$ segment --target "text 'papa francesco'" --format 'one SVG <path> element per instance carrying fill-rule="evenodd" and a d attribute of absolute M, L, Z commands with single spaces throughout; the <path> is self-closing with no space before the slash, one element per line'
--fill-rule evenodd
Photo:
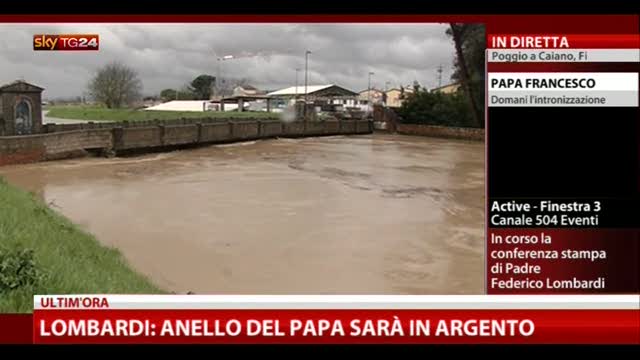
<path fill-rule="evenodd" d="M 491 88 L 504 89 L 512 89 L 516 88 L 531 89 L 569 89 L 578 88 L 591 89 L 596 86 L 596 81 L 592 78 L 551 78 L 547 79 L 543 78 L 542 79 L 534 78 L 521 79 L 517 78 L 493 78 L 491 81 Z"/>

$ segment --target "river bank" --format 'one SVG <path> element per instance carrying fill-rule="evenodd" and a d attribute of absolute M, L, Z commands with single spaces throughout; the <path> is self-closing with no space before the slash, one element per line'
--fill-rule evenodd
<path fill-rule="evenodd" d="M 0 176 L 0 266 L 3 272 L 0 287 L 0 313 L 31 312 L 33 308 L 33 294 L 127 293 L 158 293 L 162 291 L 144 277 L 131 269 L 118 250 L 100 245 L 93 236 L 81 230 L 68 220 L 51 209 L 42 201 L 28 192 L 14 188 Z M 55 208 L 55 204 L 50 201 L 49 206 Z"/>

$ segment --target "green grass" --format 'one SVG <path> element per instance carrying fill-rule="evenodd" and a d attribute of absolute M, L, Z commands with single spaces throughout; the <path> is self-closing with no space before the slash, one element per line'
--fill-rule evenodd
<path fill-rule="evenodd" d="M 57 118 L 97 121 L 142 121 L 158 119 L 159 120 L 168 120 L 184 118 L 202 118 L 206 117 L 235 118 L 277 118 L 277 114 L 262 112 L 212 112 L 170 111 L 149 111 L 130 109 L 108 109 L 103 107 L 87 106 L 49 106 L 47 116 Z"/>
<path fill-rule="evenodd" d="M 35 267 L 45 275 L 36 285 L 27 285 L 10 290 L 0 290 L 0 313 L 11 312 L 31 312 L 33 308 L 33 294 L 142 293 L 162 293 L 163 291 L 150 283 L 148 279 L 132 270 L 117 250 L 100 245 L 94 237 L 81 230 L 65 218 L 50 209 L 33 195 L 9 185 L 0 176 L 0 251 L 10 252 L 23 249 L 30 249 L 34 251 Z"/>

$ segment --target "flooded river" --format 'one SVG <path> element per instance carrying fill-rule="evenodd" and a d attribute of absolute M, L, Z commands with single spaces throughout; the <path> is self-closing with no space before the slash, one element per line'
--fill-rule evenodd
<path fill-rule="evenodd" d="M 91 158 L 5 167 L 0 168 L 0 174 L 16 185 L 38 194 L 52 207 L 95 236 L 105 245 L 118 248 L 133 267 L 165 290 L 206 294 L 447 294 L 483 293 L 484 149 L 483 143 L 378 134 L 367 136 L 268 140 L 114 159 Z"/>

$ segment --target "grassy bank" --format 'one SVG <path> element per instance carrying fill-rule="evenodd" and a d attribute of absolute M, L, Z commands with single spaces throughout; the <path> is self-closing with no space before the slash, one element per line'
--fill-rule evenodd
<path fill-rule="evenodd" d="M 117 250 L 101 246 L 94 237 L 82 231 L 63 217 L 54 212 L 31 194 L 10 186 L 0 176 L 0 312 L 31 312 L 33 307 L 33 294 L 96 293 L 157 293 L 162 292 L 144 277 L 130 269 L 124 259 Z M 28 254 L 28 250 L 33 250 L 33 258 Z"/>
<path fill-rule="evenodd" d="M 47 116 L 55 118 L 97 121 L 141 121 L 157 119 L 160 120 L 169 120 L 183 118 L 201 118 L 208 117 L 241 118 L 276 118 L 277 114 L 262 112 L 214 112 L 170 111 L 149 111 L 129 109 L 109 109 L 100 107 L 78 106 L 49 106 Z"/>

